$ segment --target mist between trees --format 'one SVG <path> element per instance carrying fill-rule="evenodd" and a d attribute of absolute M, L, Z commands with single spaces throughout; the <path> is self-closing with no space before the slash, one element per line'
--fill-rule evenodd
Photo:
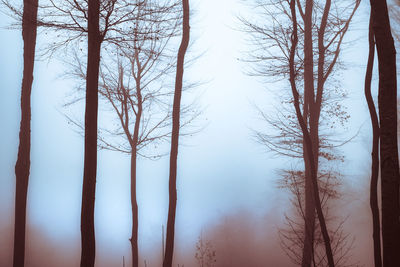
<path fill-rule="evenodd" d="M 16 194 L 4 193 L 0 223 L 2 236 L 0 266 L 180 266 L 222 267 L 229 266 L 400 266 L 400 211 L 399 194 L 397 61 L 395 46 L 399 44 L 400 4 L 394 1 L 326 0 L 211 1 L 44 0 L 0 1 L 6 27 L 1 34 L 22 33 L 22 45 L 12 49 L 24 64 L 15 67 L 22 76 L 7 77 L 8 69 L 3 71 L 6 98 L 20 99 L 20 108 L 3 100 L 3 105 L 19 116 L 2 119 L 5 149 L 2 153 L 2 182 Z M 21 93 L 7 81 L 22 81 Z M 51 115 L 43 116 L 47 102 L 51 102 Z M 46 74 L 54 76 L 51 81 L 45 82 Z M 63 219 L 73 225 L 62 225 Z M 56 94 L 58 86 L 65 89 Z"/>

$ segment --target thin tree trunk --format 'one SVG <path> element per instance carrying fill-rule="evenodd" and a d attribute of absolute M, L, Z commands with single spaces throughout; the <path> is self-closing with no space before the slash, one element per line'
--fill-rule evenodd
<path fill-rule="evenodd" d="M 308 152 L 310 163 L 311 174 L 313 190 L 312 192 L 314 197 L 315 205 L 319 222 L 320 223 L 321 231 L 323 238 L 325 246 L 326 254 L 329 267 L 335 267 L 334 263 L 332 250 L 329 235 L 326 224 L 322 209 L 322 205 L 321 200 L 319 196 L 319 192 L 317 172 L 317 167 L 314 156 L 313 151 L 313 145 L 312 140 L 304 122 L 300 122 L 302 119 L 301 115 L 299 121 L 301 126 L 303 134 L 305 138 L 306 148 Z"/>
<path fill-rule="evenodd" d="M 371 0 L 371 11 L 379 65 L 379 91 L 378 98 L 380 129 L 380 149 L 381 171 L 382 222 L 383 262 L 384 267 L 396 266 L 400 266 L 400 255 L 399 250 L 400 246 L 399 199 L 399 168 L 398 155 L 397 132 L 397 96 L 396 63 L 396 53 L 391 32 L 386 0 Z"/>
<path fill-rule="evenodd" d="M 303 139 L 303 153 L 305 170 L 304 175 L 305 173 L 305 204 L 304 223 L 305 221 L 304 230 L 303 252 L 302 257 L 302 267 L 310 267 L 314 256 L 314 245 L 315 223 L 315 204 L 312 191 L 312 184 L 309 157 L 307 153 L 305 141 Z M 308 106 L 305 104 L 303 112 L 303 118 L 306 124 L 307 122 Z"/>
<path fill-rule="evenodd" d="M 183 12 L 183 23 L 182 27 L 183 29 L 182 38 L 178 53 L 175 87 L 172 120 L 173 120 L 172 127 L 170 163 L 169 186 L 169 205 L 167 226 L 166 249 L 163 263 L 163 267 L 172 267 L 174 245 L 175 225 L 175 221 L 177 197 L 176 185 L 177 169 L 178 141 L 179 143 L 180 115 L 180 106 L 182 91 L 182 84 L 184 68 L 184 58 L 189 42 L 190 35 L 189 14 L 190 11 L 189 6 L 189 0 L 182 0 Z"/>
<path fill-rule="evenodd" d="M 290 66 L 290 81 L 294 102 L 293 102 L 296 113 L 297 118 L 302 131 L 308 157 L 310 164 L 310 170 L 312 181 L 313 190 L 312 191 L 314 199 L 316 209 L 325 246 L 326 254 L 329 266 L 334 267 L 334 262 L 332 250 L 324 216 L 322 211 L 321 202 L 319 195 L 319 191 L 317 177 L 317 172 L 314 154 L 313 151 L 313 145 L 311 137 L 306 124 L 301 113 L 299 101 L 299 95 L 296 86 L 295 78 L 294 60 L 296 49 L 298 43 L 297 26 L 297 22 L 295 4 L 295 0 L 291 0 L 290 3 L 293 26 L 293 31 L 291 39 L 292 43 L 290 51 L 290 56 L 289 60 Z"/>
<path fill-rule="evenodd" d="M 131 241 L 132 259 L 132 267 L 139 267 L 138 238 L 138 215 L 137 192 L 136 186 L 137 184 L 137 148 L 138 144 L 139 136 L 140 123 L 142 114 L 142 100 L 140 78 L 140 72 L 136 81 L 136 89 L 138 104 L 138 109 L 136 115 L 133 137 L 132 143 L 131 166 L 131 195 L 132 217 L 132 235 L 130 241 Z M 138 60 L 138 56 L 136 55 L 139 70 L 141 68 Z"/>
<path fill-rule="evenodd" d="M 139 265 L 138 248 L 138 211 L 136 187 L 136 178 L 137 154 L 136 149 L 135 147 L 132 151 L 131 158 L 131 196 L 132 218 L 132 234 L 130 240 L 131 244 L 132 262 L 132 267 L 138 267 Z"/>
<path fill-rule="evenodd" d="M 378 193 L 377 195 L 378 187 L 379 165 L 379 156 L 378 152 L 379 148 L 379 123 L 373 99 L 371 93 L 371 83 L 373 70 L 375 47 L 374 35 L 372 25 L 372 17 L 371 15 L 369 25 L 369 53 L 365 79 L 365 95 L 370 115 L 372 127 L 372 147 L 371 160 L 372 158 L 371 169 L 370 194 L 370 205 L 372 214 L 373 228 L 374 264 L 375 262 L 375 267 L 381 267 L 382 265 L 380 231 L 380 218 L 378 202 Z"/>
<path fill-rule="evenodd" d="M 81 228 L 81 244 L 82 248 L 81 255 L 81 267 L 93 267 L 95 262 L 95 240 L 94 217 L 96 179 L 97 157 L 97 138 L 98 98 L 98 84 L 101 44 L 102 38 L 99 31 L 99 9 L 100 5 L 99 0 L 88 0 L 88 58 L 87 65 L 86 88 L 85 123 L 85 141 L 84 164 L 83 186 L 82 193 Z"/>
<path fill-rule="evenodd" d="M 26 210 L 28 185 L 30 169 L 31 124 L 31 92 L 33 79 L 33 75 L 37 29 L 37 18 L 38 0 L 24 0 L 24 6 L 22 24 L 22 33 L 24 44 L 24 63 L 23 78 L 21 92 L 21 116 L 19 138 L 18 158 L 15 166 L 16 182 L 15 207 L 14 247 L 13 262 L 14 267 L 24 267 L 25 251 Z"/>
<path fill-rule="evenodd" d="M 313 257 L 313 251 L 315 227 L 315 205 L 313 196 L 312 191 L 312 185 L 310 169 L 309 162 L 305 159 L 305 208 L 304 219 L 305 223 L 304 230 L 304 240 L 303 244 L 302 265 L 303 267 L 307 266 L 311 266 L 311 264 Z M 305 142 L 303 142 L 304 147 L 303 151 L 303 155 L 308 158 L 306 151 Z"/>

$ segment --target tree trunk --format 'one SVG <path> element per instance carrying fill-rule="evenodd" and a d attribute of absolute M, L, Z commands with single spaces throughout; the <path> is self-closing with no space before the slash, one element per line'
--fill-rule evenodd
<path fill-rule="evenodd" d="M 303 138 L 303 157 L 305 169 L 304 173 L 305 177 L 304 190 L 305 194 L 305 198 L 304 225 L 304 237 L 303 246 L 302 263 L 302 267 L 311 266 L 314 256 L 314 246 L 315 224 L 315 204 L 313 195 L 312 190 L 311 169 L 306 148 L 306 144 Z M 307 124 L 308 118 L 308 102 L 306 99 L 303 109 L 303 119 L 306 125 Z"/>
<path fill-rule="evenodd" d="M 305 165 L 305 223 L 304 236 L 302 260 L 302 266 L 307 267 L 311 266 L 313 255 L 314 238 L 315 228 L 315 205 L 312 188 L 312 178 L 309 156 L 306 147 L 305 140 L 303 140 L 303 153 Z M 313 1 L 309 0 L 306 3 L 304 19 L 304 97 L 304 106 L 303 119 L 306 125 L 308 120 L 308 112 L 313 111 L 309 108 L 312 106 L 314 90 L 313 63 L 313 51 L 312 28 L 312 21 Z"/>
<path fill-rule="evenodd" d="M 386 0 L 371 0 L 371 11 L 379 65 L 379 91 L 378 98 L 380 129 L 380 149 L 381 171 L 382 222 L 383 260 L 384 267 L 396 266 L 400 266 L 400 255 L 399 250 L 400 246 L 399 201 L 399 168 L 398 155 L 397 132 L 397 96 L 396 63 L 396 53 L 390 27 Z"/>
<path fill-rule="evenodd" d="M 180 106 L 182 91 L 182 84 L 184 68 L 184 58 L 189 42 L 190 33 L 189 16 L 189 0 L 182 0 L 183 10 L 183 23 L 182 27 L 183 29 L 182 38 L 178 53 L 175 87 L 173 107 L 172 122 L 171 150 L 170 155 L 169 193 L 169 205 L 167 226 L 166 249 L 163 263 L 163 267 L 172 267 L 174 244 L 175 224 L 175 220 L 177 197 L 176 185 L 177 169 L 178 141 L 179 143 L 180 115 Z"/>
<path fill-rule="evenodd" d="M 22 33 L 24 44 L 24 63 L 23 78 L 21 92 L 21 116 L 19 138 L 18 158 L 15 166 L 16 182 L 15 205 L 14 249 L 13 264 L 14 267 L 20 267 L 24 266 L 25 250 L 26 209 L 27 196 L 30 167 L 31 124 L 31 91 L 32 87 L 35 52 L 37 29 L 37 18 L 38 0 L 24 0 L 24 6 L 22 22 Z"/>
<path fill-rule="evenodd" d="M 81 255 L 81 267 L 93 267 L 95 262 L 95 240 L 94 217 L 96 179 L 97 157 L 97 138 L 98 98 L 98 84 L 101 44 L 102 38 L 99 31 L 99 9 L 100 5 L 99 0 L 88 0 L 88 58 L 87 65 L 86 88 L 85 123 L 85 140 L 84 163 L 83 188 L 82 193 L 81 228 L 81 244 L 82 248 Z"/>
<path fill-rule="evenodd" d="M 136 89 L 138 104 L 138 108 L 135 123 L 132 143 L 131 166 L 131 195 L 132 217 L 132 235 L 130 241 L 131 241 L 132 259 L 132 267 L 139 267 L 138 239 L 138 215 L 137 192 L 136 186 L 137 184 L 137 148 L 138 144 L 139 136 L 140 123 L 142 114 L 142 100 L 140 78 L 138 77 L 136 81 Z M 137 62 L 138 58 L 136 54 Z M 137 67 L 140 68 L 140 66 Z"/>
<path fill-rule="evenodd" d="M 372 139 L 371 166 L 370 197 L 370 205 L 372 214 L 373 230 L 373 236 L 374 258 L 375 267 L 382 267 L 380 231 L 380 218 L 378 202 L 378 196 L 377 192 L 378 188 L 379 164 L 379 156 L 378 152 L 379 148 L 379 123 L 375 107 L 371 93 L 371 84 L 374 60 L 375 46 L 374 35 L 372 25 L 372 17 L 371 15 L 369 25 L 369 53 L 365 79 L 365 95 L 370 115 L 372 127 L 372 133 L 373 141 Z"/>
<path fill-rule="evenodd" d="M 139 265 L 138 248 L 138 211 L 136 187 L 136 178 L 137 154 L 136 149 L 135 147 L 132 151 L 131 158 L 131 196 L 132 218 L 132 234 L 130 240 L 131 244 L 132 262 L 132 267 L 138 267 Z"/>
<path fill-rule="evenodd" d="M 304 222 L 305 222 L 304 229 L 304 240 L 303 244 L 302 265 L 303 267 L 307 266 L 311 266 L 312 261 L 313 257 L 314 245 L 315 221 L 315 205 L 313 196 L 312 191 L 312 185 L 310 169 L 310 165 L 305 147 L 305 142 L 303 142 L 303 152 L 305 164 L 305 208 L 304 217 L 305 215 Z"/>

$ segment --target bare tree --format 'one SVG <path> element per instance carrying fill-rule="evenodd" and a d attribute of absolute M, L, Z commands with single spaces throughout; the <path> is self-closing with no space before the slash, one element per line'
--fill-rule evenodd
<path fill-rule="evenodd" d="M 172 118 L 172 127 L 171 144 L 169 178 L 169 204 L 167 226 L 166 245 L 166 249 L 162 267 L 172 267 L 175 231 L 175 221 L 177 197 L 176 181 L 177 179 L 177 160 L 179 140 L 180 118 L 181 101 L 185 55 L 189 44 L 190 32 L 189 16 L 190 12 L 189 5 L 189 0 L 182 0 L 183 17 L 182 26 L 182 38 L 177 57 L 177 63 L 175 83 L 175 87 Z"/>
<path fill-rule="evenodd" d="M 327 229 L 325 219 L 322 210 L 317 178 L 317 169 L 315 161 L 313 146 L 313 141 L 315 146 L 316 139 L 313 140 L 304 119 L 302 112 L 301 114 L 299 95 L 296 85 L 295 56 L 298 42 L 297 29 L 296 7 L 295 0 L 290 0 L 290 7 L 293 26 L 293 30 L 291 38 L 291 45 L 289 59 L 290 67 L 290 83 L 294 101 L 293 102 L 296 111 L 296 115 L 303 134 L 305 150 L 305 160 L 307 156 L 308 158 L 310 170 L 309 171 L 312 185 L 310 185 L 315 207 L 317 213 L 326 250 L 326 254 L 329 266 L 331 267 L 335 266 L 334 262 L 330 239 Z M 308 51 L 310 54 L 308 60 L 311 66 L 313 59 L 312 51 Z M 308 23 L 305 22 L 305 36 L 307 29 L 306 23 L 307 24 L 310 23 L 309 27 L 311 27 L 311 19 Z M 306 62 L 308 48 L 305 48 L 305 62 Z M 311 5 L 311 9 L 312 11 L 312 4 L 310 0 L 307 4 Z M 309 229 L 306 221 L 306 233 Z M 310 75 L 313 75 L 313 71 L 311 67 L 311 71 Z M 305 78 L 305 87 L 307 86 L 307 82 Z M 302 266 L 307 266 L 303 261 Z M 310 7 L 306 5 L 306 10 Z M 307 10 L 304 16 L 307 16 Z M 304 41 L 305 45 L 304 46 L 306 47 L 306 41 Z M 305 67 L 306 69 L 307 63 L 305 63 Z M 307 183 L 306 185 L 306 193 L 307 191 Z M 312 43 L 309 44 L 312 48 Z M 310 266 L 311 262 L 307 265 Z M 311 37 L 309 41 L 312 41 Z M 306 219 L 307 221 L 307 214 Z"/>
<path fill-rule="evenodd" d="M 25 240 L 26 218 L 26 208 L 28 185 L 30 169 L 31 124 L 31 95 L 35 54 L 37 30 L 37 20 L 38 0 L 24 0 L 22 20 L 22 33 L 24 45 L 24 64 L 22 85 L 21 92 L 21 116 L 19 137 L 18 158 L 15 166 L 16 182 L 15 205 L 14 249 L 13 264 L 14 267 L 23 267 L 25 260 Z"/>
<path fill-rule="evenodd" d="M 398 155 L 397 132 L 397 84 L 396 61 L 396 53 L 392 36 L 386 0 L 382 1 L 370 0 L 371 6 L 372 25 L 377 49 L 379 69 L 379 82 L 378 105 L 379 111 L 380 141 L 381 179 L 382 215 L 382 234 L 383 266 L 400 266 L 400 256 L 398 252 L 400 245 L 400 223 L 398 218 L 400 214 L 399 199 L 399 168 Z"/>
<path fill-rule="evenodd" d="M 291 95 L 282 102 L 289 108 L 283 110 L 277 120 L 272 120 L 272 125 L 280 131 L 279 138 L 268 140 L 268 135 L 258 134 L 259 140 L 273 150 L 288 156 L 303 158 L 304 162 L 304 227 L 302 266 L 309 266 L 313 263 L 315 236 L 315 214 L 319 218 L 322 234 L 324 238 L 328 262 L 331 267 L 334 261 L 330 255 L 328 232 L 324 230 L 324 223 L 321 223 L 322 217 L 321 203 L 316 203 L 317 197 L 315 193 L 318 189 L 318 175 L 320 167 L 320 159 L 325 157 L 329 160 L 334 154 L 328 151 L 336 145 L 329 144 L 329 139 L 321 134 L 322 123 L 321 118 L 324 113 L 329 114 L 327 107 L 334 107 L 330 115 L 341 117 L 346 121 L 347 117 L 339 104 L 329 104 L 330 94 L 325 88 L 335 84 L 329 84 L 329 78 L 339 64 L 339 54 L 342 47 L 344 37 L 349 27 L 352 18 L 359 5 L 360 1 L 351 1 L 343 3 L 329 1 L 316 1 L 310 0 L 291 2 L 284 0 L 266 2 L 256 1 L 255 6 L 260 13 L 260 18 L 269 18 L 261 22 L 256 19 L 241 19 L 245 26 L 245 31 L 250 33 L 252 44 L 256 46 L 248 61 L 254 64 L 250 75 L 273 78 L 273 80 L 293 78 L 292 93 L 298 93 L 300 109 L 302 113 L 298 114 L 295 105 L 295 95 Z M 312 151 L 308 148 L 307 133 L 303 131 L 308 130 Z M 294 29 L 296 25 L 296 42 L 294 47 Z M 305 128 L 301 124 L 298 115 L 301 115 Z M 294 76 L 290 77 L 292 67 Z M 263 23 L 269 19 L 270 23 Z M 313 154 L 313 161 L 309 158 Z"/>
<path fill-rule="evenodd" d="M 134 30 L 136 37 L 133 41 L 133 49 L 127 49 L 122 48 L 116 53 L 122 53 L 124 58 L 129 59 L 128 70 L 128 76 L 120 59 L 117 65 L 117 77 L 111 72 L 115 71 L 104 65 L 104 69 L 108 69 L 101 74 L 101 94 L 113 108 L 117 115 L 119 120 L 119 127 L 123 132 L 116 131 L 112 134 L 122 134 L 129 143 L 126 151 L 123 146 L 116 146 L 100 136 L 101 143 L 106 148 L 118 151 L 129 153 L 131 157 L 131 196 L 132 218 L 132 235 L 130 239 L 132 251 L 132 266 L 135 267 L 139 266 L 138 238 L 138 210 L 136 186 L 137 176 L 137 158 L 139 155 L 146 156 L 139 151 L 148 145 L 159 141 L 166 138 L 169 134 L 169 124 L 170 113 L 168 107 L 162 116 L 157 116 L 157 112 L 162 113 L 162 98 L 169 94 L 167 90 L 162 90 L 162 85 L 152 85 L 160 79 L 164 79 L 172 65 L 167 63 L 163 68 L 156 70 L 157 65 L 161 65 L 161 58 L 164 54 L 165 43 L 161 41 L 159 36 L 155 35 L 146 37 L 141 40 L 138 39 L 137 34 L 139 26 L 139 20 L 136 20 Z M 133 87 L 130 82 L 131 76 L 133 79 Z M 151 24 L 151 17 L 146 23 Z M 146 25 L 145 27 L 149 28 L 152 26 Z M 128 77 L 128 81 L 125 81 L 125 77 Z M 158 103 L 158 108 L 154 106 Z M 152 118 L 156 115 L 156 119 Z"/>

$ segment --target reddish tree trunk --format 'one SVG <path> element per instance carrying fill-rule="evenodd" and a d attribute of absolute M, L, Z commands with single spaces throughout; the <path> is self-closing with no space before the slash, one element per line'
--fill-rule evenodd
<path fill-rule="evenodd" d="M 380 129 L 380 149 L 381 171 L 382 222 L 383 265 L 386 267 L 395 266 L 400 266 L 400 255 L 399 250 L 400 246 L 399 199 L 399 168 L 398 155 L 397 132 L 397 96 L 396 63 L 396 53 L 391 32 L 386 0 L 371 0 L 371 11 L 379 65 L 379 91 L 378 98 Z"/>
<path fill-rule="evenodd" d="M 24 0 L 24 6 L 22 22 L 22 33 L 24 45 L 24 63 L 23 78 L 21 92 L 21 116 L 19 138 L 18 158 L 15 166 L 16 182 L 15 207 L 14 249 L 13 262 L 13 267 L 24 267 L 25 251 L 26 208 L 28 185 L 30 169 L 31 124 L 31 91 L 32 87 L 35 52 L 37 29 L 37 18 L 38 0 Z"/>
<path fill-rule="evenodd" d="M 371 170 L 370 193 L 370 205 L 372 214 L 373 230 L 373 236 L 374 258 L 375 267 L 382 267 L 380 231 L 380 218 L 378 202 L 378 196 L 377 192 L 378 188 L 379 166 L 379 156 L 378 152 L 379 148 L 379 123 L 373 99 L 371 93 L 371 85 L 375 48 L 374 35 L 372 25 L 372 15 L 369 24 L 369 53 L 366 72 L 365 79 L 365 95 L 370 115 L 372 127 L 372 135 L 373 139 L 372 144 L 371 161 Z"/>
<path fill-rule="evenodd" d="M 174 245 L 175 223 L 177 196 L 176 184 L 177 170 L 177 160 L 180 123 L 180 106 L 182 91 L 182 84 L 184 68 L 184 58 L 189 42 L 190 35 L 189 14 L 189 0 L 182 0 L 183 10 L 183 33 L 181 42 L 178 53 L 174 98 L 172 120 L 173 120 L 172 127 L 170 162 L 169 187 L 169 205 L 167 226 L 166 249 L 163 263 L 163 267 L 172 267 Z"/>
<path fill-rule="evenodd" d="M 82 193 L 81 228 L 81 244 L 82 248 L 81 255 L 81 267 L 93 267 L 95 262 L 95 240 L 94 217 L 96 179 L 97 157 L 97 137 L 98 97 L 98 84 L 101 44 L 102 38 L 99 29 L 99 11 L 100 5 L 99 0 L 89 0 L 88 5 L 88 58 L 87 65 L 86 88 L 85 123 L 85 140 L 84 163 L 83 188 Z"/>

